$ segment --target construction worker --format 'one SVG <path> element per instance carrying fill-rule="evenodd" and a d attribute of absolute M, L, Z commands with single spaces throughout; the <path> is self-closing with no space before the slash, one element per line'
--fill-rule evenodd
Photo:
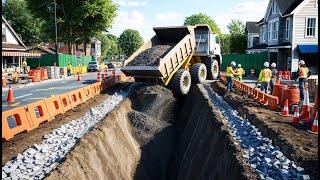
<path fill-rule="evenodd" d="M 26 59 L 24 59 L 22 65 L 24 74 L 28 73 L 27 72 L 27 64 Z"/>
<path fill-rule="evenodd" d="M 271 70 L 269 68 L 269 64 L 270 63 L 266 62 L 264 64 L 264 70 L 263 68 L 260 72 L 258 81 L 261 83 L 261 91 L 265 91 L 266 94 L 268 90 L 268 86 L 270 82 L 272 74 Z"/>
<path fill-rule="evenodd" d="M 71 76 L 71 71 L 72 65 L 71 67 L 70 61 L 67 66 L 67 76 Z"/>
<path fill-rule="evenodd" d="M 270 94 L 274 93 L 273 92 L 273 89 L 274 85 L 277 80 L 278 74 L 278 72 L 276 68 L 276 63 L 272 63 L 271 66 L 271 72 L 272 72 L 270 84 L 270 90 L 271 90 Z"/>
<path fill-rule="evenodd" d="M 235 75 L 237 80 L 242 81 L 242 77 L 245 73 L 245 71 L 241 66 L 241 64 L 238 64 L 238 67 L 236 71 L 236 75 Z"/>
<path fill-rule="evenodd" d="M 236 65 L 237 64 L 233 61 L 229 64 L 231 65 L 228 65 L 226 70 L 227 84 L 227 90 L 228 92 L 233 91 L 232 86 L 233 88 L 233 83 L 234 75 L 236 74 L 234 70 L 234 69 Z"/>
<path fill-rule="evenodd" d="M 303 102 L 304 98 L 304 90 L 305 84 L 307 81 L 307 79 L 310 74 L 309 69 L 306 67 L 305 62 L 304 60 L 300 60 L 299 63 L 298 73 L 299 77 L 298 76 L 299 84 L 300 96 L 300 100 L 299 104 L 301 104 Z"/>

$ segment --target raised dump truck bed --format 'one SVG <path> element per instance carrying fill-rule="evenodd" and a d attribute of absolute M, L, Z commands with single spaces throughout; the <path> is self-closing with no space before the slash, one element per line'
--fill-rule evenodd
<path fill-rule="evenodd" d="M 146 43 L 141 47 L 126 60 L 124 64 L 125 66 L 121 68 L 121 71 L 130 76 L 141 78 L 161 78 L 164 82 L 164 79 L 172 75 L 183 63 L 189 56 L 190 59 L 195 50 L 195 42 L 193 28 L 186 26 L 180 26 L 178 27 L 157 27 L 153 28 L 156 34 L 151 40 Z"/>

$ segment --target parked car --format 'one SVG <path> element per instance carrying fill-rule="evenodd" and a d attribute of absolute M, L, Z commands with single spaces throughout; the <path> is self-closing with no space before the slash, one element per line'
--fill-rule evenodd
<path fill-rule="evenodd" d="M 109 69 L 114 69 L 114 65 L 111 63 L 105 63 L 105 66 Z"/>
<path fill-rule="evenodd" d="M 99 63 L 96 61 L 93 61 L 89 62 L 89 63 L 87 67 L 87 71 L 89 72 L 94 71 L 99 71 L 100 69 Z"/>

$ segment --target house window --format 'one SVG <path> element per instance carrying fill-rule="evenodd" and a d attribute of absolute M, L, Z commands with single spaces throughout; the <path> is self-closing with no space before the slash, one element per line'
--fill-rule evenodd
<path fill-rule="evenodd" d="M 271 9 L 272 14 L 275 14 L 277 9 L 276 3 L 277 2 L 273 1 Z"/>
<path fill-rule="evenodd" d="M 6 42 L 6 28 L 4 27 L 2 27 L 2 42 Z"/>
<path fill-rule="evenodd" d="M 263 42 L 267 41 L 266 40 L 267 32 L 267 30 L 266 26 L 263 26 L 263 32 L 262 36 L 263 38 Z"/>
<path fill-rule="evenodd" d="M 287 39 L 288 40 L 290 36 L 290 19 L 288 19 L 290 18 L 286 19 L 285 34 L 285 39 Z"/>
<path fill-rule="evenodd" d="M 278 21 L 274 21 L 273 23 L 272 21 L 272 38 L 273 40 L 277 40 L 278 38 L 278 25 L 279 25 Z"/>
<path fill-rule="evenodd" d="M 268 29 L 268 39 L 271 40 L 272 38 L 272 23 L 269 23 L 268 26 L 269 26 Z"/>
<path fill-rule="evenodd" d="M 305 32 L 307 37 L 314 37 L 316 32 L 315 33 L 316 29 L 316 18 L 307 18 L 306 21 L 306 27 L 305 31 L 307 32 Z"/>

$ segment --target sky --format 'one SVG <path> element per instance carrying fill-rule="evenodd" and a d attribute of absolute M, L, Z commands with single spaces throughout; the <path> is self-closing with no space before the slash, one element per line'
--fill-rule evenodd
<path fill-rule="evenodd" d="M 161 26 L 183 25 L 184 19 L 193 14 L 201 12 L 210 16 L 216 22 L 223 33 L 228 33 L 227 24 L 233 19 L 239 19 L 244 23 L 247 21 L 259 21 L 264 16 L 269 0 L 114 0 L 112 1 L 119 5 L 116 19 L 110 32 L 118 37 L 125 29 L 133 29 L 138 30 L 141 35 L 144 39 L 146 41 L 151 38 L 154 34 L 152 27 Z"/>

